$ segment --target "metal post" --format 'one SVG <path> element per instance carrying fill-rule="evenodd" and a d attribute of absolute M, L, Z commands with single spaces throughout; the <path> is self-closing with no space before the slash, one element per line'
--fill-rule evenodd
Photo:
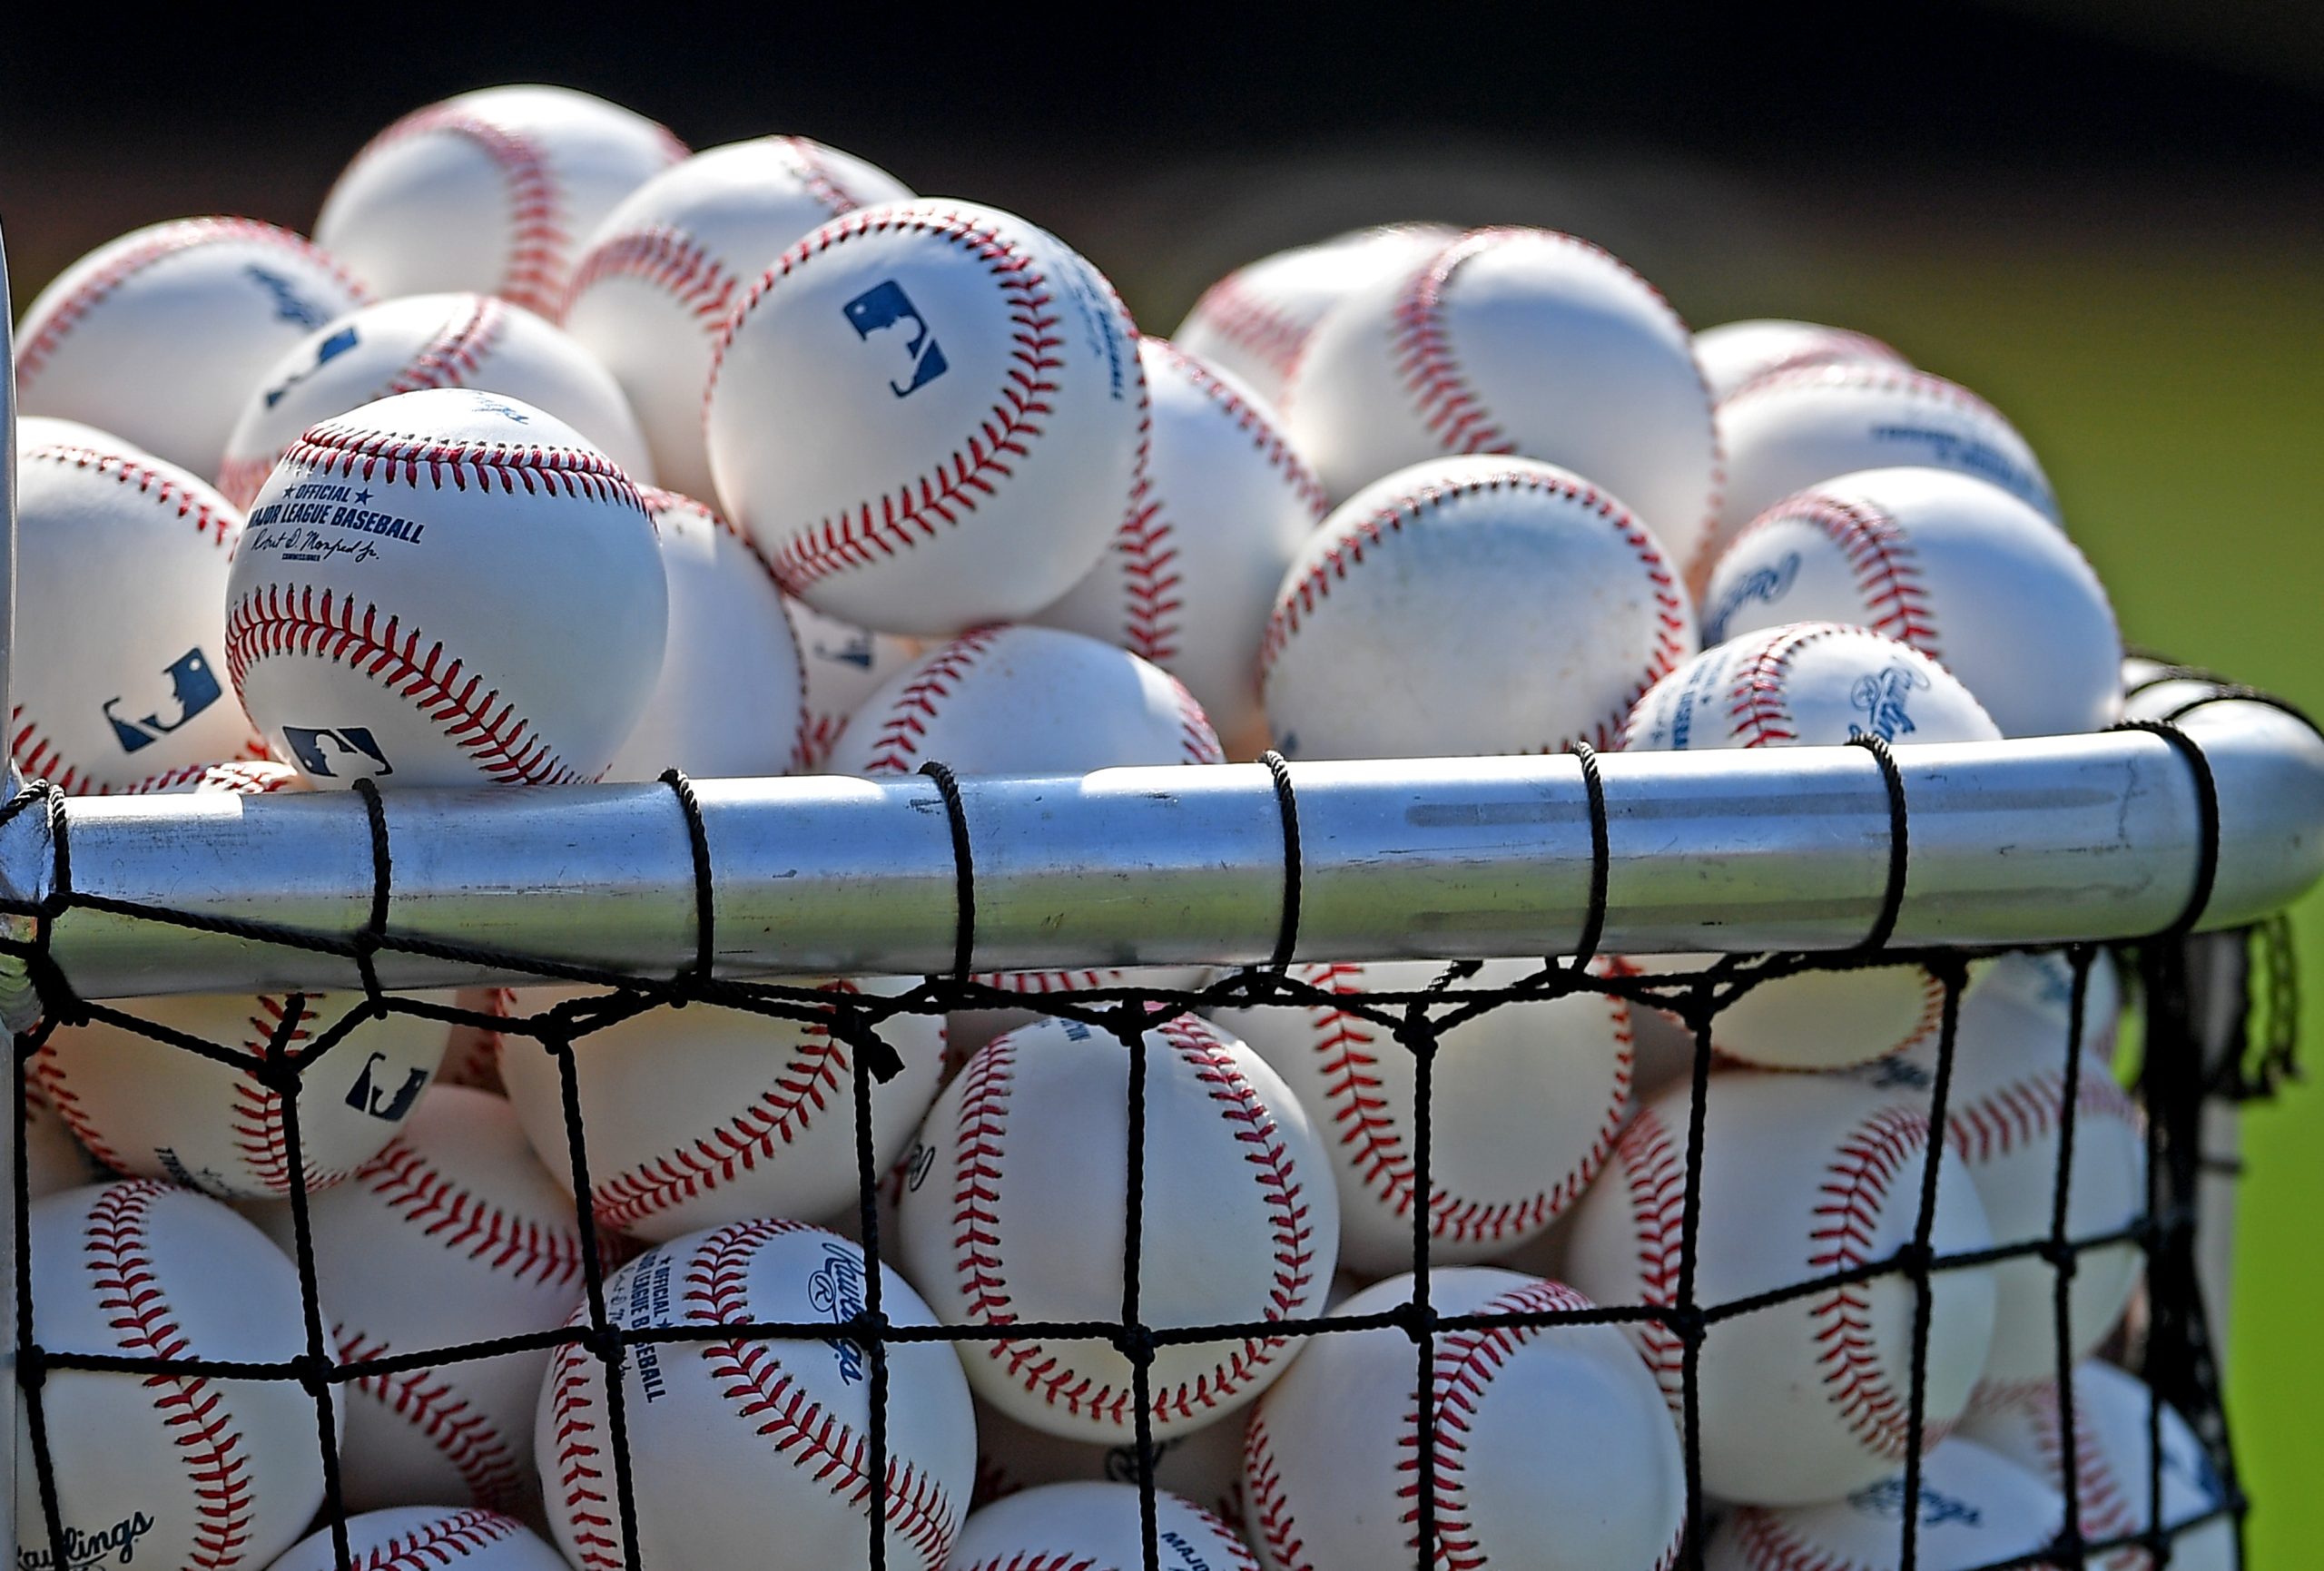
<path fill-rule="evenodd" d="M 13 315 L 4 241 L 0 241 L 0 714 L 8 716 L 14 731 L 10 680 L 15 600 L 14 569 L 16 555 L 16 458 Z M 18 1270 L 13 1188 L 20 1132 L 13 1116 L 0 1116 L 0 1193 L 11 1201 L 0 1246 L 0 1289 L 6 1292 L 7 1335 L 0 1347 L 0 1476 L 9 1482 L 0 1492 L 0 1539 L 14 1546 L 18 1389 L 15 1368 L 19 1330 L 15 1321 Z M 20 786 L 10 748 L 0 764 L 0 801 L 13 801 Z M 0 925 L 14 925 L 11 918 L 0 918 Z"/>

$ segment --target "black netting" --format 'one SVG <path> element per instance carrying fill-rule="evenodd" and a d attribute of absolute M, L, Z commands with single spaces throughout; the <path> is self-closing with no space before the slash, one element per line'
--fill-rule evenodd
<path fill-rule="evenodd" d="M 718 1338 L 851 1340 L 867 1362 L 872 1410 L 866 1477 L 886 1478 L 889 1351 L 902 1342 L 1092 1339 L 1112 1344 L 1135 1371 L 1136 1466 L 1147 1528 L 1147 1571 L 1165 1566 L 1155 1542 L 1151 1368 L 1169 1344 L 1393 1328 L 1412 1339 L 1420 1391 L 1412 1527 L 1425 1566 L 1482 1565 L 1439 1544 L 1439 1438 L 1431 1360 L 1440 1338 L 1466 1330 L 1657 1321 L 1684 1351 L 1679 1426 L 1688 1483 L 1688 1522 L 1677 1565 L 1699 1566 L 1712 1510 L 1700 1475 L 1698 1370 L 1709 1330 L 1749 1311 L 1882 1278 L 1903 1278 L 1916 1296 L 1899 1564 L 1915 1566 L 1932 1284 L 1946 1273 L 2034 1256 L 2054 1269 L 2058 1381 L 2073 1449 L 2074 1362 L 2067 1331 L 2070 1291 L 2081 1256 L 2127 1242 L 2144 1258 L 2142 1310 L 2118 1351 L 2150 1382 L 2151 1519 L 2113 1537 L 2086 1540 L 2076 1528 L 2076 1468 L 2064 1468 L 2067 1534 L 2040 1552 L 1993 1565 L 2100 1566 L 2110 1550 L 2140 1546 L 2166 1564 L 2173 1539 L 2219 1517 L 2245 1516 L 2196 1266 L 2200 1188 L 2218 1166 L 2206 1161 L 2201 1121 L 2210 1102 L 2269 1092 L 2290 1072 L 2297 1005 L 2285 928 L 2277 920 L 2243 933 L 2189 938 L 2216 864 L 2218 829 L 2204 758 L 2182 732 L 2156 724 L 2193 769 L 2208 814 L 2201 862 L 2183 919 L 2121 952 L 2138 997 L 2143 1045 L 2134 1091 L 2145 1112 L 2149 1191 L 2143 1217 L 2094 1237 L 2071 1233 L 2065 1178 L 2074 1148 L 2083 1016 L 2097 946 L 2063 946 L 2073 979 L 2057 1182 L 2048 1237 L 1963 1254 L 1935 1248 L 1937 1142 L 1925 1146 L 1914 1238 L 1889 1255 L 1734 1301 L 1700 1302 L 1696 1295 L 1702 1144 L 1715 1018 L 1756 989 L 1804 972 L 1916 963 L 1942 986 L 1944 1011 L 1927 1123 L 1945 1130 L 1962 994 L 1975 954 L 1888 947 L 1909 876 L 1909 811 L 1886 746 L 1870 742 L 1891 790 L 1894 850 L 1886 900 L 1865 943 L 1850 953 L 1731 957 L 1684 973 L 1593 967 L 1607 888 L 1607 816 L 1593 757 L 1582 751 L 1598 856 L 1591 918 L 1578 955 L 1551 958 L 1512 987 L 1453 989 L 1476 966 L 1453 963 L 1430 987 L 1354 996 L 1324 992 L 1290 973 L 1300 922 L 1298 810 L 1290 773 L 1269 754 L 1283 809 L 1287 882 L 1281 937 L 1271 963 L 1223 975 L 1193 990 L 1128 986 L 1030 997 L 974 977 L 976 879 L 960 796 L 948 771 L 928 766 L 950 816 L 959 862 L 957 954 L 952 971 L 892 996 L 716 978 L 713 864 L 689 782 L 675 771 L 664 778 L 685 811 L 696 863 L 697 960 L 677 978 L 657 982 L 396 934 L 394 856 L 385 816 L 368 785 L 378 892 L 365 929 L 335 938 L 87 899 L 73 891 L 69 830 L 58 797 L 36 784 L 2 812 L 52 814 L 57 879 L 27 938 L 0 946 L 26 962 L 44 1010 L 39 1026 L 16 1036 L 15 1116 L 27 1114 L 27 1065 L 57 1027 L 101 1020 L 230 1065 L 279 1093 L 290 1171 L 301 1173 L 299 1080 L 364 1021 L 397 1013 L 533 1041 L 555 1061 L 562 1084 L 573 1192 L 593 1193 L 572 1045 L 645 1010 L 706 1006 L 822 1025 L 850 1049 L 861 1232 L 870 1260 L 861 1312 L 846 1320 L 624 1329 L 608 1309 L 606 1253 L 590 1203 L 577 1203 L 588 1314 L 583 1327 L 414 1350 L 359 1365 L 336 1361 L 319 1303 L 304 1181 L 292 1185 L 293 1233 L 305 1311 L 304 1353 L 280 1364 L 114 1356 L 44 1347 L 32 1337 L 32 1270 L 18 1272 L 18 1367 L 42 1519 L 21 1523 L 25 1565 L 79 1565 L 64 1527 L 48 1435 L 47 1377 L 60 1370 L 297 1381 L 314 1396 L 329 1521 L 341 1566 L 349 1564 L 340 1469 L 328 1394 L 334 1384 L 527 1349 L 578 1346 L 605 1365 L 613 1500 L 624 1544 L 637 1543 L 635 1496 L 620 1368 L 640 1344 Z M 1140 1038 L 1160 1016 L 1216 1008 L 1336 1008 L 1368 1022 L 1411 1054 L 1417 1073 L 1413 1193 L 1430 1195 L 1434 1140 L 1430 1114 L 1438 1041 L 1449 1027 L 1513 1002 L 1603 994 L 1679 1020 L 1695 1039 L 1683 1234 L 1675 1301 L 1482 1315 L 1443 1313 L 1432 1301 L 1428 1207 L 1414 1205 L 1411 1295 L 1396 1309 L 1366 1315 L 1164 1329 L 1145 1323 L 1140 1271 L 1147 1090 Z M 987 1327 L 891 1325 L 881 1309 L 881 1164 L 875 1159 L 872 1088 L 901 1067 L 881 1032 L 900 1017 L 1006 1007 L 1072 1020 L 1123 1044 L 1130 1065 L 1123 1294 L 1118 1320 Z M 286 1026 L 260 1059 L 77 997 L 46 949 L 53 921 L 76 903 L 344 957 L 361 996 L 336 1018 L 296 1044 Z M 522 1018 L 381 990 L 374 961 L 382 951 L 425 954 L 593 989 Z M 2218 1502 L 2202 1515 L 2164 1525 L 2159 1437 L 2166 1401 L 2192 1423 L 2220 1483 Z M 25 1144 L 19 1139 L 13 1194 L 17 1258 L 29 1259 Z M 870 1564 L 886 1567 L 887 1490 L 868 1488 Z"/>

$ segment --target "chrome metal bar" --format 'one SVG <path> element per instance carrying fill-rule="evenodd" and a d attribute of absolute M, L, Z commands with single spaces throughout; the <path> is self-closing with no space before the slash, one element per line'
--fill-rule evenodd
<path fill-rule="evenodd" d="M 13 716 L 10 679 L 15 599 L 14 569 L 16 558 L 17 481 L 13 317 L 5 243 L 0 243 L 0 715 Z M 18 1270 L 13 1203 L 0 1226 L 0 1291 L 6 1292 L 6 1335 L 0 1350 L 0 1478 L 10 1481 L 0 1498 L 0 1540 L 15 1545 L 14 1485 L 19 1396 L 15 1368 L 19 1327 L 15 1323 Z M 0 1193 L 13 1201 L 17 1143 L 22 1134 L 15 1116 L 0 1116 Z M 0 800 L 15 800 L 20 785 L 11 753 L 0 761 Z M 10 936 L 22 936 L 25 926 L 0 917 L 0 928 L 14 928 Z M 0 1019 L 10 1012 L 0 1004 Z"/>

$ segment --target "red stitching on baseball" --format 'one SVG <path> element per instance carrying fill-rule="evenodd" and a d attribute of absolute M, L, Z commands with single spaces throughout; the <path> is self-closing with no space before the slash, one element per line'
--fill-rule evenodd
<path fill-rule="evenodd" d="M 361 1554 L 355 1561 L 355 1571 L 432 1571 L 487 1547 L 522 1530 L 517 1521 L 487 1510 L 464 1509 L 423 1525 Z"/>
<path fill-rule="evenodd" d="M 189 520 L 197 535 L 208 538 L 215 548 L 229 547 L 243 525 L 241 516 L 231 509 L 221 511 L 182 480 L 124 455 L 68 443 L 54 443 L 29 447 L 20 455 L 24 464 L 48 463 L 111 479 L 171 512 L 179 519 Z"/>
<path fill-rule="evenodd" d="M 1876 1111 L 1838 1144 L 1820 1184 L 1807 1264 L 1817 1273 L 1850 1272 L 1869 1265 L 1881 1210 L 1892 1183 L 1916 1153 L 1930 1161 L 1928 1124 L 1922 1114 L 1903 1106 Z M 1893 1389 L 1881 1364 L 1874 1337 L 1871 1304 L 1862 1283 L 1850 1282 L 1832 1290 L 1810 1310 L 1827 1399 L 1852 1434 L 1875 1456 L 1902 1461 L 1909 1448 L 1909 1414 L 1906 1395 Z M 1922 1438 L 1924 1449 L 1933 1447 L 1952 1430 L 1953 1421 L 1925 1420 Z"/>
<path fill-rule="evenodd" d="M 1511 453 L 1514 445 L 1493 420 L 1483 401 L 1462 372 L 1443 313 L 1443 296 L 1456 270 L 1481 254 L 1531 231 L 1510 229 L 1475 231 L 1452 241 L 1410 273 L 1393 308 L 1390 348 L 1398 374 L 1422 423 L 1445 450 L 1457 453 Z"/>
<path fill-rule="evenodd" d="M 490 1419 L 457 1392 L 441 1370 L 425 1368 L 358 1377 L 351 1384 L 411 1426 L 457 1473 L 474 1501 L 502 1509 L 518 1500 L 525 1478 L 520 1452 Z M 371 1340 L 341 1324 L 334 1324 L 333 1336 L 342 1365 L 357 1365 L 388 1357 L 395 1350 L 386 1341 Z"/>
<path fill-rule="evenodd" d="M 2080 1532 L 2084 1540 L 2101 1541 L 2138 1533 L 2145 1526 L 2098 1444 L 2094 1428 L 2085 1412 L 2078 1412 L 2074 1425 L 2073 1466 Z M 2034 1429 L 2034 1439 L 2048 1470 L 2044 1482 L 2063 1479 L 2066 1468 L 2065 1418 L 2055 1386 L 2044 1385 L 2025 1394 L 2023 1407 Z M 2103 1571 L 2151 1571 L 2151 1557 L 2134 1546 L 2124 1546 L 2104 1556 Z"/>
<path fill-rule="evenodd" d="M 499 170 L 508 187 L 510 246 L 502 278 L 494 293 L 543 315 L 552 317 L 562 293 L 563 253 L 571 240 L 565 220 L 563 192 L 546 153 L 526 136 L 485 117 L 448 103 L 416 110 L 389 125 L 357 153 L 350 167 L 350 172 L 391 143 L 438 132 L 462 138 L 475 143 Z"/>
<path fill-rule="evenodd" d="M 1315 1571 L 1312 1562 L 1306 1558 L 1305 1542 L 1298 1534 L 1295 1518 L 1286 1497 L 1267 1427 L 1265 1409 L 1254 1414 L 1245 1435 L 1245 1473 L 1250 1488 L 1252 1519 L 1264 1541 L 1268 1557 L 1275 1571 Z"/>
<path fill-rule="evenodd" d="M 547 1287 L 570 1286 L 581 1281 L 585 1254 L 577 1231 L 549 1226 L 513 1214 L 487 1198 L 466 1189 L 399 1134 L 372 1160 L 357 1169 L 355 1178 L 406 1224 L 450 1252 L 486 1264 L 491 1271 Z"/>
<path fill-rule="evenodd" d="M 599 281 L 611 279 L 633 279 L 668 296 L 707 338 L 718 339 L 733 306 L 739 281 L 699 238 L 670 225 L 655 224 L 617 235 L 595 245 L 583 259 L 567 290 L 561 315 L 569 315 L 576 301 Z"/>
<path fill-rule="evenodd" d="M 1866 1571 L 1856 1561 L 1837 1559 L 1830 1551 L 1799 1537 L 1776 1512 L 1764 1507 L 1739 1507 L 1731 1518 L 1744 1566 L 1749 1571 Z"/>
<path fill-rule="evenodd" d="M 826 225 L 795 245 L 762 275 L 724 326 L 704 392 L 705 415 L 734 339 L 769 290 L 810 259 L 854 239 L 891 232 L 927 234 L 964 250 L 985 263 L 1006 299 L 1014 347 L 995 404 L 962 445 L 931 470 L 812 525 L 773 553 L 782 583 L 793 595 L 823 577 L 905 551 L 959 522 L 1010 476 L 1045 428 L 1065 340 L 1047 279 L 1033 258 L 991 225 L 940 208 L 889 206 L 860 211 Z"/>
<path fill-rule="evenodd" d="M 1820 530 L 1840 552 L 1851 570 L 1871 631 L 1913 647 L 1935 660 L 1942 660 L 1935 605 L 1930 599 L 1910 534 L 1891 517 L 1871 506 L 1811 488 L 1777 504 L 1738 535 L 1737 547 L 1763 530 L 1794 520 Z"/>
<path fill-rule="evenodd" d="M 234 1148 L 253 1180 L 275 1196 L 290 1193 L 292 1182 L 283 1125 L 281 1096 L 248 1073 L 233 1070 L 230 1129 Z M 263 1062 L 289 1009 L 281 998 L 259 995 L 254 1001 L 258 1011 L 246 1020 L 250 1034 L 239 1046 L 255 1062 Z M 310 1156 L 304 1163 L 306 1187 L 311 1192 L 347 1178 L 348 1171 L 320 1168 Z M 284 1038 L 293 1058 L 298 1046 L 310 1040 L 313 1011 L 302 1006 L 300 1017 Z"/>
<path fill-rule="evenodd" d="M 2056 1134 L 2062 1124 L 2065 1076 L 2063 1068 L 2046 1071 L 2004 1085 L 1982 1097 L 1947 1110 L 1947 1143 L 1969 1163 L 1979 1164 L 2009 1154 L 2022 1144 Z M 2116 1118 L 2135 1129 L 2141 1127 L 2141 1113 L 2135 1102 L 2110 1076 L 2086 1065 L 2075 1096 L 2077 1116 Z"/>
<path fill-rule="evenodd" d="M 329 272 L 359 303 L 369 299 L 369 291 L 327 252 L 307 239 L 276 226 L 241 218 L 216 217 L 184 220 L 164 224 L 136 245 L 124 250 L 55 304 L 17 347 L 16 369 L 19 393 L 29 391 L 49 358 L 87 313 L 131 278 L 172 255 L 217 241 L 246 241 L 281 248 Z"/>
<path fill-rule="evenodd" d="M 1654 1307 L 1677 1308 L 1683 1256 L 1686 1166 L 1679 1147 L 1655 1107 L 1641 1108 L 1618 1146 L 1637 1244 L 1640 1301 Z M 1684 1341 L 1659 1320 L 1636 1322 L 1641 1354 L 1675 1414 L 1682 1411 L 1684 1394 Z"/>
<path fill-rule="evenodd" d="M 270 657 L 307 657 L 348 666 L 410 701 L 497 784 L 582 784 L 586 778 L 570 767 L 493 688 L 447 653 L 442 642 L 423 643 L 424 634 L 368 603 L 359 611 L 352 598 L 307 585 L 269 584 L 247 593 L 229 614 L 226 647 L 230 676 L 239 696 L 251 665 Z"/>
<path fill-rule="evenodd" d="M 1252 402 L 1206 363 L 1164 339 L 1148 338 L 1143 340 L 1189 378 L 1212 401 L 1219 405 L 1251 439 L 1255 447 L 1284 479 L 1317 521 L 1329 511 L 1329 497 L 1306 460 L 1285 438 L 1274 417 Z"/>
<path fill-rule="evenodd" d="M 597 1436 L 596 1401 L 591 1389 L 592 1368 L 604 1369 L 589 1351 L 568 1342 L 555 1349 L 549 1380 L 559 1482 L 571 1544 L 569 1553 L 582 1571 L 622 1571 L 627 1563 L 618 1536 L 607 1467 L 598 1461 L 604 1448 Z"/>
<path fill-rule="evenodd" d="M 863 769 L 870 774 L 909 774 L 918 767 L 919 749 L 942 702 L 1007 629 L 1006 624 L 993 624 L 962 633 L 932 656 L 898 693 L 871 745 L 871 755 Z"/>
<path fill-rule="evenodd" d="M 641 506 L 636 486 L 615 461 L 591 449 L 458 441 L 372 430 L 331 420 L 313 427 L 286 451 L 281 461 L 303 466 L 316 473 L 466 491 L 472 486 L 484 492 L 561 495 Z"/>
<path fill-rule="evenodd" d="M 1568 499 L 1608 524 L 1637 555 L 1652 587 L 1657 627 L 1655 646 L 1640 680 L 1583 739 L 1600 751 L 1612 751 L 1630 710 L 1642 695 L 1689 654 L 1683 635 L 1692 628 L 1691 614 L 1657 541 L 1615 499 L 1590 486 L 1527 468 L 1495 470 L 1452 484 L 1433 484 L 1383 504 L 1371 516 L 1357 522 L 1294 584 L 1279 594 L 1262 643 L 1258 665 L 1264 678 L 1290 640 L 1328 599 L 1334 583 L 1346 579 L 1354 569 L 1426 512 L 1462 497 L 1511 487 Z M 1560 738 L 1542 742 L 1537 751 L 1556 751 L 1576 739 Z"/>
<path fill-rule="evenodd" d="M 783 1369 L 772 1344 L 755 1340 L 718 1340 L 701 1344 L 707 1370 L 758 1436 L 770 1438 L 774 1451 L 851 1506 L 863 1507 L 872 1491 L 868 1440 L 823 1410 Z M 749 1325 L 753 1320 L 748 1301 L 748 1272 L 753 1258 L 766 1242 L 807 1224 L 773 1220 L 731 1224 L 704 1238 L 687 1264 L 685 1319 L 696 1325 Z M 917 1550 L 927 1571 L 942 1566 L 957 1527 L 957 1515 L 940 1481 L 923 1475 L 911 1463 L 891 1454 L 881 1484 L 887 1500 L 887 1524 Z"/>
<path fill-rule="evenodd" d="M 180 1452 L 194 1494 L 193 1545 L 188 1566 L 197 1571 L 231 1571 L 245 1565 L 252 1517 L 254 1474 L 223 1392 L 207 1378 L 155 1373 L 143 1379 L 164 1429 Z M 192 1356 L 198 1351 L 175 1321 L 150 1252 L 147 1228 L 153 1202 L 177 1191 L 155 1180 L 132 1180 L 109 1186 L 94 1199 L 89 1214 L 84 1251 L 97 1303 L 124 1353 L 168 1360 Z"/>
<path fill-rule="evenodd" d="M 91 1119 L 82 1101 L 66 1082 L 53 1037 L 43 1045 L 32 1061 L 32 1073 L 59 1118 L 94 1157 L 112 1171 L 126 1175 L 133 1173 L 130 1164 L 105 1138 Z"/>
<path fill-rule="evenodd" d="M 1241 269 L 1213 283 L 1197 300 L 1187 320 L 1206 328 L 1267 368 L 1281 381 L 1288 381 L 1314 324 L 1295 319 L 1252 289 Z"/>
<path fill-rule="evenodd" d="M 1310 1048 L 1318 1056 L 1324 1099 L 1344 1147 L 1355 1147 L 1352 1159 L 1358 1179 L 1400 1217 L 1409 1217 L 1414 1201 L 1416 1171 L 1397 1117 L 1382 1089 L 1374 1025 L 1361 1016 L 1335 1007 L 1310 1007 Z M 1625 1117 L 1632 1065 L 1632 1035 L 1627 1009 L 1607 998 L 1617 1013 L 1616 1038 L 1620 1044 L 1612 1096 L 1586 1156 L 1553 1186 L 1517 1202 L 1493 1203 L 1462 1199 L 1435 1182 L 1429 1197 L 1432 1237 L 1454 1242 L 1496 1240 L 1537 1230 L 1563 1211 L 1586 1188 L 1614 1147 Z M 1363 967 L 1330 963 L 1309 969 L 1304 978 L 1318 990 L 1338 995 L 1360 994 Z"/>

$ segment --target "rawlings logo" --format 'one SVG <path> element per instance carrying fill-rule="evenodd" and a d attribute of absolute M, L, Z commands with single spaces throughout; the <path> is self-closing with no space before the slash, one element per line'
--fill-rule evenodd
<path fill-rule="evenodd" d="M 1974 1529 L 1982 1525 L 1982 1511 L 1970 1502 L 1942 1494 L 1924 1483 L 1919 1492 L 1919 1524 L 1925 1528 L 1957 1523 Z M 1900 1477 L 1876 1484 L 1847 1497 L 1850 1507 L 1862 1513 L 1901 1523 L 1905 1510 L 1905 1484 Z"/>
<path fill-rule="evenodd" d="M 123 720 L 114 710 L 125 701 L 119 696 L 107 700 L 101 707 L 124 752 L 136 752 L 186 724 L 222 697 L 222 689 L 205 655 L 197 648 L 187 652 L 163 670 L 178 712 L 165 721 L 158 711 L 135 721 Z"/>
<path fill-rule="evenodd" d="M 86 1571 L 90 1568 L 116 1565 L 126 1566 L 134 1562 L 137 1541 L 153 1530 L 155 1519 L 140 1510 L 101 1530 L 91 1534 L 68 1525 L 64 1529 L 64 1560 L 56 1559 L 44 1532 L 39 1547 L 18 1546 L 17 1554 L 18 1571 Z"/>
<path fill-rule="evenodd" d="M 896 398 L 903 398 L 945 373 L 950 365 L 922 315 L 897 281 L 891 280 L 880 282 L 843 305 L 843 313 L 861 339 L 871 343 L 876 334 L 892 335 L 881 340 L 883 345 L 899 345 L 911 372 L 903 382 L 891 378 L 888 385 Z"/>
<path fill-rule="evenodd" d="M 1899 660 L 1883 671 L 1858 678 L 1851 692 L 1853 705 L 1867 718 L 1862 726 L 1852 721 L 1848 726 L 1851 741 L 1871 735 L 1889 742 L 1912 733 L 1915 729 L 1905 708 L 1910 692 L 1933 685 L 1927 674 Z"/>
<path fill-rule="evenodd" d="M 835 1323 L 845 1324 L 865 1311 L 863 1262 L 847 1245 L 827 1242 L 822 1245 L 826 1260 L 808 1279 L 809 1301 L 817 1312 L 829 1316 Z M 847 1384 L 862 1383 L 865 1375 L 862 1350 L 849 1338 L 825 1339 L 836 1353 L 840 1377 Z"/>
<path fill-rule="evenodd" d="M 245 267 L 244 275 L 259 285 L 272 299 L 277 319 L 294 322 L 308 328 L 320 328 L 329 321 L 331 314 L 310 303 L 301 297 L 288 279 L 252 263 Z"/>
<path fill-rule="evenodd" d="M 281 734 L 299 768 L 309 776 L 333 779 L 374 778 L 390 775 L 395 771 L 371 731 L 365 727 L 318 728 L 285 726 Z"/>
<path fill-rule="evenodd" d="M 1706 646 L 1725 642 L 1727 623 L 1745 604 L 1755 602 L 1771 604 L 1784 597 L 1791 588 L 1802 564 L 1799 555 L 1793 551 L 1771 565 L 1756 568 L 1728 588 L 1704 623 L 1703 640 Z"/>

